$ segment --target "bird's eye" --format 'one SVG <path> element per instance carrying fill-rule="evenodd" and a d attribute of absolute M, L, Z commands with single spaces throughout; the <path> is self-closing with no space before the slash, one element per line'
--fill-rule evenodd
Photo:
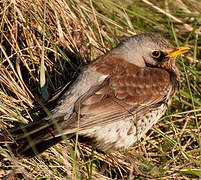
<path fill-rule="evenodd" d="M 151 56 L 158 61 L 162 61 L 165 57 L 165 55 L 162 51 L 158 50 L 154 50 L 154 52 L 153 50 Z"/>

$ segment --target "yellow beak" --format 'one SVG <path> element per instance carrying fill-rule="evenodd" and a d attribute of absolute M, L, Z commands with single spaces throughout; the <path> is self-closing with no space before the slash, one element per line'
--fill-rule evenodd
<path fill-rule="evenodd" d="M 179 55 L 190 51 L 192 49 L 189 47 L 177 47 L 176 49 L 172 51 L 167 55 L 166 56 L 166 57 L 170 57 L 171 58 Z"/>

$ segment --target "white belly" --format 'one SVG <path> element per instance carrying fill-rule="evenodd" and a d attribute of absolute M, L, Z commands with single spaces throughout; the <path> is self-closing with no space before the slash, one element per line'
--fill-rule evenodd
<path fill-rule="evenodd" d="M 93 128 L 86 130 L 81 131 L 79 134 L 85 136 L 92 138 L 94 138 L 96 143 L 97 143 L 96 147 L 99 149 L 106 151 L 110 151 L 116 149 L 126 149 L 130 146 L 132 145 L 138 140 L 145 135 L 148 130 L 152 127 L 165 112 L 166 108 L 166 107 L 165 103 L 158 108 L 151 112 L 146 113 L 144 116 L 137 118 L 137 120 L 130 117 L 129 119 L 123 119 L 119 121 L 102 126 L 93 127 Z"/>

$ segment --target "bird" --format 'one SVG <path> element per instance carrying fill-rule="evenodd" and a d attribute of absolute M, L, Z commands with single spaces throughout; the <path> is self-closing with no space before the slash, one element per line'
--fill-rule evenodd
<path fill-rule="evenodd" d="M 140 33 L 127 38 L 121 42 L 115 47 L 106 53 L 82 68 L 78 77 L 60 99 L 57 105 L 47 117 L 18 128 L 12 128 L 7 131 L 1 132 L 1 137 L 6 137 L 10 148 L 17 156 L 31 158 L 43 152 L 47 149 L 59 142 L 65 137 L 68 139 L 72 138 L 77 132 L 79 137 L 88 138 L 92 145 L 98 149 L 105 152 L 110 152 L 116 150 L 123 150 L 127 149 L 143 137 L 147 132 L 164 114 L 167 108 L 171 103 L 173 97 L 180 87 L 180 73 L 174 61 L 178 55 L 191 51 L 189 47 L 175 47 L 169 41 L 158 34 L 152 33 Z M 8 140 L 9 136 L 13 137 Z"/>

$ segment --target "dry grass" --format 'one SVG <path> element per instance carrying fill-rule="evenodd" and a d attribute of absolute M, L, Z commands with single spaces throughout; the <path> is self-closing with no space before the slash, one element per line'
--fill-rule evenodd
<path fill-rule="evenodd" d="M 152 179 L 161 178 L 186 179 L 196 177 L 201 177 L 201 148 L 200 129 L 201 107 L 201 67 L 200 56 L 201 42 L 200 38 L 201 2 L 194 0 L 181 0 L 167 1 L 145 0 L 139 1 L 121 0 L 115 1 L 109 0 L 85 1 L 71 0 L 67 1 L 61 0 L 50 1 L 32 0 L 19 0 L 11 1 L 1 0 L 0 5 L 0 110 L 0 127 L 4 129 L 13 126 L 43 117 L 45 113 L 40 109 L 40 104 L 46 104 L 49 109 L 53 108 L 54 103 L 48 103 L 55 98 L 65 85 L 76 77 L 79 72 L 80 67 L 94 59 L 116 45 L 122 38 L 141 32 L 156 32 L 167 38 L 175 45 L 189 45 L 195 50 L 178 60 L 177 65 L 182 73 L 182 85 L 166 115 L 160 121 L 147 135 L 143 140 L 125 152 L 116 152 L 109 154 L 104 154 L 79 143 L 74 157 L 64 141 L 33 159 L 16 159 L 12 154 L 8 154 L 5 147 L 0 147 L 1 156 L 0 169 L 0 177 L 10 178 L 27 179 L 51 178 L 56 179 L 67 178 L 72 179 L 96 179 L 119 178 L 141 179 L 145 178 Z M 71 142 L 71 149 L 75 144 Z M 48 96 L 49 101 L 45 101 Z"/>

